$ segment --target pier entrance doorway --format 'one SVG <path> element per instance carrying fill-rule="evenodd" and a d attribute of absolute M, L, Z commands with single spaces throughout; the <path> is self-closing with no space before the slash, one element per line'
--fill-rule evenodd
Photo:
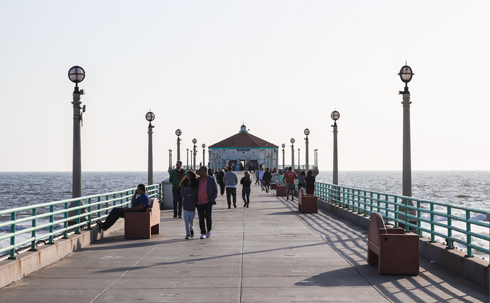
<path fill-rule="evenodd" d="M 246 161 L 244 160 L 240 160 L 240 168 L 241 172 L 243 170 L 245 170 L 246 165 Z"/>
<path fill-rule="evenodd" d="M 236 168 L 237 164 L 237 160 L 229 160 L 228 165 L 229 166 L 233 167 L 232 168 L 232 169 L 235 168 Z"/>

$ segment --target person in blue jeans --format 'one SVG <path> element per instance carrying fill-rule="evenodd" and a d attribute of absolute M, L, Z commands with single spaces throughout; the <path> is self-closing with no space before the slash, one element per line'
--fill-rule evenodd
<path fill-rule="evenodd" d="M 251 184 L 252 182 L 250 173 L 247 171 L 246 170 L 244 174 L 245 176 L 241 179 L 240 183 L 242 184 L 242 198 L 244 201 L 244 207 L 248 208 L 249 207 L 251 188 Z"/>
<path fill-rule="evenodd" d="M 182 200 L 180 182 L 185 178 L 186 172 L 182 167 L 182 163 L 180 160 L 176 162 L 176 168 L 170 173 L 169 182 L 172 183 L 173 204 L 174 212 L 174 218 L 177 218 L 177 215 L 180 219 L 182 216 Z"/>
<path fill-rule="evenodd" d="M 198 196 L 198 181 L 196 173 L 191 170 L 186 172 L 186 176 L 180 184 L 182 188 L 181 195 L 183 199 L 183 211 L 185 223 L 186 233 L 185 239 L 193 238 L 194 234 L 193 226 L 193 222 L 195 217 L 196 204 Z"/>
<path fill-rule="evenodd" d="M 131 207 L 116 207 L 112 209 L 107 218 L 105 222 L 103 223 L 99 220 L 96 221 L 96 224 L 104 231 L 108 229 L 120 218 L 124 218 L 126 212 L 145 212 L 150 203 L 149 197 L 146 193 L 146 188 L 144 184 L 139 184 L 132 198 L 131 203 Z"/>

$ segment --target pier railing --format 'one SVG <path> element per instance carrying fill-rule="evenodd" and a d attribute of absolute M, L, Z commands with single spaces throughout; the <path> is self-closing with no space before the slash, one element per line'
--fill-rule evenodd
<path fill-rule="evenodd" d="M 15 258 L 17 250 L 27 249 L 36 250 L 36 246 L 41 242 L 52 245 L 57 238 L 67 238 L 70 233 L 80 233 L 82 229 L 91 229 L 92 224 L 97 220 L 103 219 L 107 217 L 111 209 L 115 207 L 127 207 L 131 202 L 135 189 L 128 189 L 121 191 L 101 194 L 65 200 L 33 205 L 0 211 L 0 230 L 4 230 L 10 227 L 10 231 L 0 233 L 0 243 L 7 241 L 7 246 L 0 248 L 0 256 L 8 252 L 11 259 Z M 152 198 L 157 198 L 161 201 L 161 184 L 154 184 L 146 187 L 148 195 Z"/>
<path fill-rule="evenodd" d="M 340 186 L 337 185 L 315 182 L 315 195 L 324 201 L 352 211 L 364 216 L 370 216 L 372 212 L 380 212 L 387 223 L 392 223 L 396 227 L 403 226 L 406 231 L 415 231 L 419 236 L 428 237 L 433 242 L 443 239 L 449 249 L 455 248 L 466 249 L 467 257 L 473 257 L 473 249 L 489 255 L 488 243 L 490 239 L 488 235 L 489 223 L 483 221 L 488 211 L 409 197 Z M 460 243 L 459 247 L 455 247 L 455 243 Z M 484 227 L 484 232 L 479 233 L 478 228 L 481 232 Z"/>

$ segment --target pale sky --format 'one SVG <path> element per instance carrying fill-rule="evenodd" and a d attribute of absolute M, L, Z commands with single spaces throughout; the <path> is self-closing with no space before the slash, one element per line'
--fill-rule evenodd
<path fill-rule="evenodd" d="M 86 78 L 80 85 L 86 92 L 81 101 L 87 106 L 82 131 L 82 170 L 87 171 L 143 171 L 147 169 L 147 124 L 145 114 L 151 109 L 156 115 L 154 133 L 154 170 L 161 171 L 168 169 L 168 149 L 176 150 L 176 128 L 182 129 L 182 150 L 192 147 L 192 138 L 208 146 L 237 133 L 243 121 L 251 133 L 277 145 L 286 144 L 286 163 L 290 162 L 290 138 L 296 138 L 295 149 L 300 148 L 304 165 L 304 128 L 310 128 L 310 163 L 313 163 L 313 149 L 318 148 L 320 170 L 332 170 L 332 132 L 330 114 L 336 108 L 339 112 L 339 170 L 402 170 L 402 97 L 397 93 L 404 88 L 397 73 L 407 60 L 415 74 L 409 86 L 411 94 L 412 169 L 417 170 L 490 170 L 490 141 L 488 137 L 490 104 L 487 90 L 490 82 L 490 1 L 115 1 L 0 1 L 0 143 L 0 171 L 72 171 L 72 85 L 66 74 L 71 66 L 80 65 L 86 70 Z M 197 159 L 203 159 L 200 147 Z"/>

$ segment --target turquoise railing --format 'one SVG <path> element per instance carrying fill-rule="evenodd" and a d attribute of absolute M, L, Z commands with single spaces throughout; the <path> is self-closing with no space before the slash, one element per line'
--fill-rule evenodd
<path fill-rule="evenodd" d="M 136 189 L 128 189 L 122 191 L 82 197 L 66 200 L 33 205 L 0 211 L 0 228 L 10 226 L 10 232 L 4 233 L 0 233 L 0 241 L 9 241 L 10 245 L 0 248 L 0 256 L 9 250 L 9 258 L 14 259 L 16 256 L 16 250 L 30 247 L 31 250 L 36 250 L 37 243 L 41 241 L 52 245 L 57 237 L 67 238 L 70 232 L 80 233 L 83 228 L 91 229 L 92 224 L 97 220 L 106 218 L 113 207 L 125 207 L 129 205 Z M 161 201 L 161 184 L 155 184 L 147 187 L 147 192 L 150 198 L 157 198 Z"/>
<path fill-rule="evenodd" d="M 488 243 L 490 239 L 488 235 L 489 223 L 473 219 L 479 216 L 484 219 L 488 211 L 409 197 L 340 186 L 315 182 L 315 195 L 324 201 L 355 212 L 364 216 L 370 216 L 372 212 L 380 212 L 387 223 L 393 223 L 395 227 L 403 226 L 406 231 L 414 231 L 420 236 L 428 236 L 433 243 L 437 237 L 444 239 L 449 249 L 455 248 L 454 243 L 459 243 L 467 247 L 467 256 L 473 257 L 472 249 L 489 254 Z M 487 231 L 483 234 L 474 231 L 476 227 L 485 227 Z M 480 245 L 475 243 L 479 239 L 483 240 L 484 244 Z"/>

